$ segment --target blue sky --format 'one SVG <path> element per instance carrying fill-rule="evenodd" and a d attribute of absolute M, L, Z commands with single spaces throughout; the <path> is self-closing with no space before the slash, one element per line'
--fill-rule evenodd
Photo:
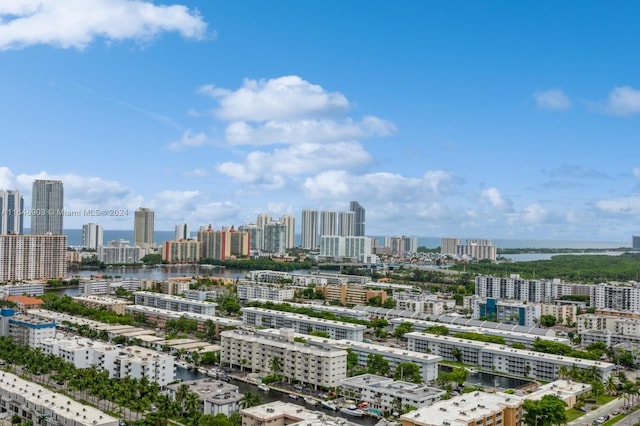
<path fill-rule="evenodd" d="M 0 163 L 0 188 L 21 190 L 29 206 L 33 179 L 46 177 L 64 180 L 66 209 L 104 208 L 129 209 L 129 217 L 106 217 L 99 220 L 107 229 L 132 229 L 134 209 L 141 206 L 156 209 L 156 228 L 169 230 L 179 222 L 219 227 L 254 222 L 258 213 L 297 215 L 304 208 L 347 210 L 350 200 L 358 200 L 367 210 L 367 234 L 601 241 L 627 241 L 640 231 L 640 96 L 638 2 L 552 1 L 518 2 L 436 1 L 252 1 L 0 0 L 0 139 L 4 150 Z M 64 227 L 73 229 L 97 218 L 68 217 Z"/>

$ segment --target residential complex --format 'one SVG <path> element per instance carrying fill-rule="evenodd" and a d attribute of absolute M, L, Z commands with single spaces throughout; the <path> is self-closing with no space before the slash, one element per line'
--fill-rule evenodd
<path fill-rule="evenodd" d="M 320 256 L 324 257 L 339 258 L 346 257 L 350 258 L 361 259 L 372 254 L 371 239 L 367 237 L 346 236 L 348 237 L 335 235 L 331 236 L 324 235 L 320 237 Z"/>
<path fill-rule="evenodd" d="M 502 393 L 488 393 L 478 392 L 463 394 L 447 400 L 440 401 L 430 406 L 422 407 L 401 416 L 402 426 L 490 426 L 517 426 L 522 424 L 523 412 L 523 399 L 519 396 Z"/>
<path fill-rule="evenodd" d="M 268 286 L 261 286 L 240 284 L 236 286 L 238 299 L 242 302 L 257 300 L 266 300 L 276 302 L 280 302 L 293 299 L 295 295 L 295 291 L 293 288 Z"/>
<path fill-rule="evenodd" d="M 175 225 L 174 236 L 174 240 L 177 241 L 183 240 L 187 240 L 191 239 L 190 229 L 189 224 L 185 223 L 180 223 L 182 224 Z"/>
<path fill-rule="evenodd" d="M 182 240 L 164 241 L 160 247 L 160 253 L 164 262 L 169 263 L 195 263 L 199 262 L 201 257 L 203 244 L 201 241 L 180 239 Z"/>
<path fill-rule="evenodd" d="M 162 330 L 166 329 L 166 324 L 168 320 L 182 318 L 194 320 L 198 321 L 197 332 L 206 332 L 209 324 L 215 325 L 216 331 L 216 337 L 226 327 L 238 327 L 242 325 L 242 321 L 234 319 L 190 312 L 182 312 L 139 305 L 126 305 L 125 312 L 130 315 L 140 314 L 144 316 L 145 320 L 149 323 Z"/>
<path fill-rule="evenodd" d="M 303 249 L 314 250 L 318 248 L 318 240 L 319 220 L 318 211 L 306 209 L 302 210 L 301 231 L 301 246 Z"/>
<path fill-rule="evenodd" d="M 12 336 L 13 341 L 17 344 L 22 345 L 26 345 L 34 347 L 36 343 L 43 339 L 54 337 L 56 332 L 56 323 L 52 321 L 27 314 L 15 314 L 14 310 L 10 308 L 2 308 L 0 311 L 0 335 L 5 336 Z"/>
<path fill-rule="evenodd" d="M 336 301 L 345 306 L 350 306 L 366 304 L 371 299 L 375 297 L 379 297 L 383 303 L 387 298 L 387 293 L 383 290 L 373 290 L 361 285 L 335 284 L 328 284 L 326 285 L 319 285 L 315 287 L 317 290 L 322 292 L 326 301 Z"/>
<path fill-rule="evenodd" d="M 361 402 L 366 402 L 369 409 L 373 409 L 380 413 L 387 411 L 401 411 L 405 406 L 422 407 L 428 406 L 440 400 L 440 398 L 446 394 L 444 390 L 427 386 L 423 384 L 417 384 L 391 378 L 369 374 L 365 374 L 343 379 L 340 384 L 340 394 L 348 398 L 354 398 Z"/>
<path fill-rule="evenodd" d="M 129 241 L 120 239 L 122 240 L 110 241 L 107 246 L 98 246 L 97 252 L 97 256 L 100 261 L 106 264 L 122 264 L 139 263 L 143 256 L 144 256 L 145 250 L 137 246 L 134 247 L 129 245 Z"/>
<path fill-rule="evenodd" d="M 88 368 L 94 365 L 101 370 L 107 371 L 110 378 L 122 378 L 126 377 L 139 378 L 145 377 L 148 381 L 156 382 L 162 387 L 174 381 L 175 375 L 174 356 L 138 346 L 121 347 L 89 339 L 68 336 L 57 336 L 53 338 L 42 339 L 36 343 L 35 347 L 40 349 L 45 353 L 60 357 L 73 364 L 77 368 Z"/>
<path fill-rule="evenodd" d="M 134 246 L 146 249 L 150 249 L 155 248 L 154 235 L 155 229 L 154 225 L 155 221 L 154 216 L 154 211 L 148 208 L 140 207 L 134 214 Z"/>
<path fill-rule="evenodd" d="M 91 406 L 82 404 L 66 396 L 29 381 L 23 379 L 16 375 L 6 372 L 0 372 L 0 413 L 8 413 L 17 416 L 25 423 L 53 425 L 78 426 L 119 426 L 119 420 Z"/>
<path fill-rule="evenodd" d="M 95 309 L 101 309 L 108 310 L 120 315 L 125 315 L 125 307 L 132 304 L 133 302 L 126 300 L 107 297 L 103 297 L 92 295 L 86 296 L 74 296 L 73 300 L 85 306 Z"/>
<path fill-rule="evenodd" d="M 103 246 L 103 228 L 101 225 L 94 223 L 83 224 L 82 231 L 82 246 L 89 249 L 93 250 L 97 250 L 99 246 Z"/>
<path fill-rule="evenodd" d="M 189 391 L 198 395 L 202 409 L 202 414 L 209 414 L 213 415 L 222 414 L 228 416 L 233 413 L 237 413 L 240 408 L 240 403 L 243 398 L 243 394 L 238 392 L 238 386 L 233 385 L 225 382 L 208 378 L 208 379 L 197 380 L 171 384 L 167 386 L 167 393 L 174 401 L 181 385 L 188 385 Z"/>
<path fill-rule="evenodd" d="M 482 319 L 504 323 L 517 324 L 523 326 L 534 326 L 539 322 L 541 314 L 541 306 L 534 304 L 529 304 L 515 301 L 502 300 L 491 298 L 484 299 L 475 299 L 472 314 L 472 319 Z"/>
<path fill-rule="evenodd" d="M 165 294 L 140 291 L 136 291 L 134 295 L 135 304 L 180 312 L 189 312 L 213 316 L 215 313 L 216 303 L 212 302 L 186 299 L 182 297 L 169 295 Z"/>
<path fill-rule="evenodd" d="M 410 236 L 401 236 L 397 237 L 384 237 L 384 247 L 389 248 L 391 255 L 402 255 L 405 253 L 415 253 L 417 250 L 417 237 Z"/>
<path fill-rule="evenodd" d="M 389 321 L 394 330 L 403 323 L 410 323 L 413 331 L 423 331 L 430 327 L 445 327 L 449 330 L 449 335 L 454 335 L 457 333 L 476 333 L 489 336 L 501 337 L 505 339 L 505 344 L 510 345 L 514 343 L 521 343 L 530 348 L 537 340 L 546 340 L 569 345 L 571 340 L 566 338 L 513 331 L 474 326 L 470 326 L 407 318 L 394 318 Z"/>
<path fill-rule="evenodd" d="M 0 282 L 10 282 L 28 280 L 59 278 L 66 276 L 67 264 L 65 259 L 66 247 L 66 235 L 48 234 L 46 235 L 0 235 Z"/>
<path fill-rule="evenodd" d="M 381 356 L 389 363 L 390 371 L 394 374 L 399 364 L 409 362 L 418 365 L 424 382 L 429 382 L 438 378 L 438 363 L 442 361 L 442 357 L 430 354 L 417 352 L 405 349 L 391 347 L 379 344 L 331 339 L 299 333 L 294 336 L 303 339 L 307 344 L 322 347 L 328 346 L 335 349 L 340 349 L 350 351 L 358 355 L 358 365 L 366 368 L 368 359 L 370 355 L 377 355 Z M 274 329 L 260 330 L 260 334 L 271 335 L 273 339 L 278 337 L 279 330 Z"/>
<path fill-rule="evenodd" d="M 330 338 L 339 340 L 344 339 L 359 342 L 363 341 L 364 332 L 367 326 L 358 324 L 354 324 L 311 317 L 304 315 L 253 307 L 243 307 L 241 311 L 243 315 L 243 323 L 255 326 L 281 329 L 283 328 L 292 329 L 296 332 L 304 334 L 309 334 L 314 331 L 323 332 L 327 333 Z"/>
<path fill-rule="evenodd" d="M 18 190 L 0 190 L 0 234 L 14 234 L 18 235 L 23 234 L 24 228 L 24 199 Z"/>
<path fill-rule="evenodd" d="M 321 348 L 294 341 L 294 330 L 281 328 L 277 335 L 261 332 L 252 332 L 241 330 L 226 330 L 221 333 L 221 364 L 267 374 L 281 374 L 288 380 L 299 381 L 317 388 L 318 386 L 328 388 L 338 386 L 341 380 L 346 378 L 346 365 L 347 351 L 339 349 L 334 349 L 328 346 Z"/>
<path fill-rule="evenodd" d="M 530 351 L 525 349 L 515 349 L 508 346 L 452 337 L 414 332 L 404 334 L 408 341 L 408 348 L 413 351 L 429 353 L 440 356 L 449 361 L 455 361 L 471 365 L 478 366 L 482 369 L 519 376 L 524 376 L 547 381 L 557 380 L 558 376 L 558 369 L 562 366 L 569 369 L 574 366 L 580 370 L 588 370 L 595 367 L 600 373 L 603 381 L 607 379 L 614 369 L 614 365 L 606 362 L 581 359 Z"/>
<path fill-rule="evenodd" d="M 225 260 L 234 257 L 250 257 L 250 237 L 248 232 L 244 231 L 237 231 L 233 229 L 229 230 L 214 230 L 209 226 L 208 228 L 198 231 L 197 239 L 202 245 L 201 259 Z"/>
<path fill-rule="evenodd" d="M 33 184 L 32 194 L 31 215 L 31 223 L 30 230 L 32 235 L 43 235 L 49 233 L 56 235 L 63 235 L 63 216 L 64 218 L 63 204 L 64 196 L 63 183 L 58 180 L 35 180 Z"/>
<path fill-rule="evenodd" d="M 350 211 L 354 212 L 354 231 L 353 236 L 366 236 L 366 230 L 365 226 L 366 222 L 366 212 L 365 208 L 356 201 L 350 201 Z"/>

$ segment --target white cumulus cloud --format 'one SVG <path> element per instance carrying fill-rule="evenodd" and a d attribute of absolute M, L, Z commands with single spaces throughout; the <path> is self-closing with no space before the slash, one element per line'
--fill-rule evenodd
<path fill-rule="evenodd" d="M 604 111 L 609 114 L 614 115 L 625 116 L 640 112 L 640 91 L 629 86 L 624 86 L 620 87 L 616 87 L 610 92 L 606 105 L 605 103 Z"/>
<path fill-rule="evenodd" d="M 635 216 L 640 214 L 640 195 L 635 194 L 625 197 L 620 197 L 597 201 L 595 206 L 602 211 L 610 214 L 619 215 L 631 215 Z"/>
<path fill-rule="evenodd" d="M 571 106 L 571 101 L 561 89 L 554 88 L 556 89 L 552 89 L 544 91 L 536 91 L 533 95 L 537 105 L 540 108 L 550 110 L 568 110 Z"/>
<path fill-rule="evenodd" d="M 386 136 L 395 131 L 395 126 L 386 120 L 371 116 L 368 116 L 357 122 L 349 118 L 340 121 L 324 119 L 323 120 L 311 119 L 291 120 L 287 121 L 279 120 L 273 120 L 258 124 L 245 121 L 238 121 L 230 124 L 226 130 L 226 140 L 234 145 L 262 145 L 307 143 L 312 142 L 325 143 L 342 140 L 353 140 L 375 136 Z"/>
<path fill-rule="evenodd" d="M 481 199 L 488 203 L 491 206 L 499 210 L 511 210 L 511 201 L 503 197 L 499 189 L 494 187 L 485 189 L 481 193 Z"/>
<path fill-rule="evenodd" d="M 210 143 L 210 141 L 204 132 L 195 133 L 195 135 L 192 131 L 188 130 L 182 134 L 181 139 L 171 142 L 167 145 L 167 149 L 174 151 L 178 151 L 187 148 L 202 146 Z"/>
<path fill-rule="evenodd" d="M 182 5 L 156 5 L 148 1 L 136 0 L 4 0 L 0 2 L 0 50 L 16 49 L 34 45 L 44 44 L 62 48 L 84 49 L 97 38 L 102 38 L 108 41 L 121 41 L 125 40 L 148 41 L 164 32 L 177 32 L 186 38 L 201 39 L 206 36 L 207 25 L 198 12 Z"/>
<path fill-rule="evenodd" d="M 296 75 L 291 75 L 265 80 L 256 80 L 248 79 L 244 80 L 242 87 L 234 91 L 217 88 L 211 85 L 202 86 L 197 92 L 212 96 L 218 100 L 220 107 L 214 112 L 218 118 L 230 121 L 256 121 L 281 120 L 327 116 L 345 112 L 349 106 L 347 98 L 339 92 L 329 92 L 320 86 L 312 84 Z"/>

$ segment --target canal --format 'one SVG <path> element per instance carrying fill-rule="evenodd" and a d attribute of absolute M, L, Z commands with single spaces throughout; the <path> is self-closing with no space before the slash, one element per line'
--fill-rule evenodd
<path fill-rule="evenodd" d="M 307 409 L 314 411 L 319 411 L 330 416 L 343 418 L 351 422 L 365 426 L 374 426 L 379 420 L 371 416 L 356 417 L 350 416 L 337 411 L 327 411 L 318 406 L 314 407 L 310 407 L 304 403 L 303 399 L 293 400 L 289 398 L 287 394 L 272 390 L 268 392 L 263 392 L 258 389 L 256 385 L 237 380 L 232 379 L 231 383 L 239 387 L 238 392 L 243 394 L 246 392 L 252 392 L 260 395 L 264 404 L 265 403 L 276 401 L 281 401 L 298 405 Z M 199 372 L 178 366 L 176 370 L 176 379 L 181 379 L 185 381 L 203 379 L 209 377 Z"/>
<path fill-rule="evenodd" d="M 467 377 L 466 383 L 477 385 L 484 387 L 494 388 L 503 391 L 507 389 L 516 389 L 530 384 L 534 381 L 525 379 L 500 375 L 493 373 L 479 371 L 477 372 L 469 373 Z M 452 367 L 440 364 L 439 371 L 444 372 L 451 372 Z"/>

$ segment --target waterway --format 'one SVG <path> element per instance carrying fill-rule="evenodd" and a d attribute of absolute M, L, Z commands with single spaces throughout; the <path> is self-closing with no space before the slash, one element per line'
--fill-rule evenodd
<path fill-rule="evenodd" d="M 288 394 L 272 390 L 268 392 L 263 392 L 258 389 L 256 385 L 233 379 L 231 383 L 239 388 L 238 392 L 243 394 L 246 392 L 252 392 L 260 395 L 264 404 L 265 403 L 276 401 L 281 401 L 298 405 L 311 410 L 322 412 L 330 416 L 343 418 L 351 422 L 366 426 L 371 426 L 376 424 L 378 419 L 369 416 L 365 416 L 358 418 L 344 414 L 339 411 L 335 412 L 324 410 L 320 406 L 312 407 L 304 403 L 304 399 L 293 400 L 288 397 Z M 176 379 L 181 379 L 185 381 L 203 379 L 209 377 L 197 371 L 189 370 L 178 366 L 176 370 Z"/>
<path fill-rule="evenodd" d="M 470 384 L 478 385 L 483 387 L 496 388 L 500 390 L 512 389 L 516 389 L 532 383 L 532 381 L 530 380 L 520 378 L 505 376 L 487 372 L 478 371 L 474 373 L 469 373 L 466 382 Z M 446 365 L 441 364 L 438 369 L 443 372 L 450 372 L 453 368 Z"/>

